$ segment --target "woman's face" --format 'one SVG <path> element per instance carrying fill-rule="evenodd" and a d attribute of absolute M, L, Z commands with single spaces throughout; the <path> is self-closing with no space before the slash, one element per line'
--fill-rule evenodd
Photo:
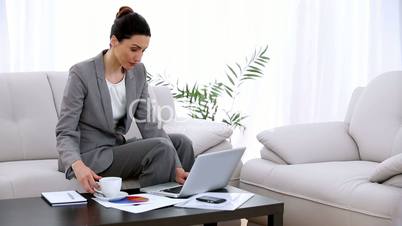
<path fill-rule="evenodd" d="M 150 37 L 143 35 L 134 35 L 129 39 L 124 39 L 119 42 L 115 36 L 112 36 L 111 43 L 112 47 L 114 48 L 114 52 L 117 59 L 123 68 L 127 70 L 133 68 L 136 64 L 141 62 L 142 55 L 148 46 L 150 41 Z"/>

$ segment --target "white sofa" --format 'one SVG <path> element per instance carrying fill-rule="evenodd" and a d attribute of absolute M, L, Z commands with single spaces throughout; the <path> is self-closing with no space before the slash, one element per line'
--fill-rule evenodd
<path fill-rule="evenodd" d="M 55 126 L 57 122 L 59 109 L 67 77 L 67 72 L 29 72 L 25 73 L 6 73 L 0 74 L 0 187 L 0 199 L 40 196 L 40 192 L 73 189 L 82 190 L 75 179 L 67 180 L 62 172 L 57 171 L 57 159 L 58 155 L 56 149 Z M 224 124 L 202 120 L 186 119 L 176 120 L 175 112 L 165 111 L 161 107 L 162 111 L 161 117 L 164 121 L 164 128 L 169 133 L 182 133 L 187 135 L 193 142 L 195 154 L 217 151 L 232 148 L 228 138 L 232 135 L 232 130 Z M 170 106 L 174 110 L 174 103 L 169 89 L 162 87 L 150 87 L 150 97 L 160 106 Z M 124 181 L 123 188 L 134 188 L 140 186 L 135 179 Z M 240 172 L 241 163 L 233 174 L 231 184 L 237 184 Z M 140 136 L 136 127 L 132 126 L 127 137 Z"/>
<path fill-rule="evenodd" d="M 261 158 L 251 160 L 245 163 L 241 171 L 240 188 L 272 197 L 284 201 L 284 226 L 378 226 L 401 225 L 402 185 L 402 71 L 387 72 L 377 77 L 364 88 L 360 87 L 354 91 L 345 120 L 341 122 L 332 122 L 292 125 L 273 129 L 261 132 L 257 137 L 263 145 L 261 152 Z M 266 225 L 266 219 L 262 218 L 250 219 L 250 222 Z"/>

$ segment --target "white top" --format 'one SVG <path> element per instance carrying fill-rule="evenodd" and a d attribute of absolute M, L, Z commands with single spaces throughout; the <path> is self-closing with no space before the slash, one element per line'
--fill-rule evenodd
<path fill-rule="evenodd" d="M 111 103 L 113 115 L 113 120 L 116 127 L 117 122 L 126 114 L 126 94 L 125 79 L 125 75 L 122 80 L 119 82 L 115 84 L 110 82 L 106 79 L 107 84 L 109 91 L 111 99 Z"/>

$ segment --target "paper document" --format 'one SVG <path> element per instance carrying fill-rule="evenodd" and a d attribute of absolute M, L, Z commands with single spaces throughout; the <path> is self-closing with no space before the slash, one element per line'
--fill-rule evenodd
<path fill-rule="evenodd" d="M 187 201 L 179 203 L 175 205 L 176 207 L 191 208 L 205 209 L 220 210 L 234 210 L 236 209 L 248 200 L 255 194 L 251 193 L 232 193 L 210 192 L 205 192 L 207 193 L 202 193 L 191 197 Z M 217 204 L 212 203 L 208 203 L 196 200 L 196 198 L 202 196 L 210 196 L 218 198 L 222 198 L 226 200 L 225 202 Z"/>
<path fill-rule="evenodd" d="M 110 208 L 114 208 L 133 213 L 140 213 L 155 209 L 156 209 L 168 206 L 174 205 L 181 202 L 187 201 L 187 199 L 174 199 L 150 194 L 146 194 L 140 193 L 142 194 L 136 194 L 130 195 L 127 197 L 134 196 L 141 197 L 149 199 L 145 202 L 132 203 L 122 202 L 117 202 L 103 201 L 97 198 L 93 198 L 94 200 L 105 207 Z"/>

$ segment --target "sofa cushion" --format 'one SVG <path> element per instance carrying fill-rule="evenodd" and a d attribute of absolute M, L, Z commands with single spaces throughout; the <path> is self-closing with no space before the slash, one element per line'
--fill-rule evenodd
<path fill-rule="evenodd" d="M 9 198 L 36 197 L 41 195 L 41 192 L 67 190 L 77 190 L 80 192 L 85 192 L 80 186 L 76 179 L 68 180 L 65 178 L 65 174 L 58 171 L 57 168 L 57 159 L 47 159 L 45 160 L 34 160 L 20 161 L 0 162 L 0 199 Z M 132 188 L 138 188 L 139 186 L 138 180 L 134 179 L 130 179 L 128 180 L 124 180 L 122 185 L 123 189 Z"/>
<path fill-rule="evenodd" d="M 376 166 L 376 167 L 373 173 L 371 174 L 370 179 L 371 182 L 377 182 L 381 183 L 387 180 L 396 175 L 401 174 L 402 174 L 402 153 L 391 157 L 385 160 Z"/>
<path fill-rule="evenodd" d="M 266 160 L 258 159 L 248 161 L 243 167 L 241 174 L 241 182 L 250 184 L 283 194 L 313 201 L 318 203 L 379 217 L 390 218 L 397 205 L 401 190 L 395 187 L 369 182 L 369 177 L 378 163 L 365 161 L 356 161 L 334 162 L 288 165 L 279 165 Z"/>
<path fill-rule="evenodd" d="M 12 73 L 8 74 L 0 74 L 0 104 L 1 108 L 0 113 L 0 136 L 3 142 L 0 143 L 0 161 L 4 161 L 30 159 L 57 158 L 57 154 L 55 150 L 56 143 L 54 130 L 57 122 L 57 116 L 51 90 L 45 73 Z"/>
<path fill-rule="evenodd" d="M 394 149 L 395 139 L 401 127 L 402 121 L 402 72 L 395 71 L 382 74 L 369 83 L 361 95 L 356 105 L 350 124 L 350 133 L 358 145 L 360 156 L 362 160 L 381 162 L 394 154 L 401 153 L 402 149 Z"/>
<path fill-rule="evenodd" d="M 218 144 L 227 139 L 231 136 L 233 131 L 227 124 L 219 122 L 215 122 L 204 120 L 199 119 L 183 118 L 164 124 L 164 128 L 167 133 L 178 133 L 185 134 L 192 141 L 195 155 L 197 155 Z"/>
<path fill-rule="evenodd" d="M 3 199 L 7 199 L 14 198 L 14 191 L 12 183 L 10 183 L 10 179 L 9 178 L 4 176 L 0 176 L 0 200 Z"/>
<path fill-rule="evenodd" d="M 58 117 L 59 115 L 60 109 L 63 96 L 65 87 L 68 79 L 68 73 L 66 72 L 47 72 L 47 76 L 49 81 L 50 86 L 53 96 L 53 100 L 55 104 L 57 113 Z"/>
<path fill-rule="evenodd" d="M 57 170 L 57 159 L 48 159 L 46 160 L 38 160 L 16 161 L 4 162 L 0 163 L 0 178 L 4 178 L 4 182 L 7 183 L 7 186 L 12 188 L 12 193 L 14 195 L 10 198 L 15 198 L 39 196 L 41 192 L 62 190 L 79 189 L 78 183 L 73 183 L 65 178 L 65 175 Z M 2 196 L 4 194 L 0 192 Z"/>

